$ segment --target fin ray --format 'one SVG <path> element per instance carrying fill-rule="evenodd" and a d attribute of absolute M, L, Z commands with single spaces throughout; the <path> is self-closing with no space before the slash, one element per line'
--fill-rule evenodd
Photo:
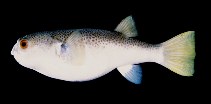
<path fill-rule="evenodd" d="M 142 70 L 140 66 L 141 65 L 125 65 L 127 66 L 122 66 L 117 68 L 120 73 L 129 81 L 136 84 L 140 84 L 141 82 L 142 74 Z"/>
<path fill-rule="evenodd" d="M 77 30 L 76 30 L 73 32 L 72 33 L 66 41 L 66 43 L 70 46 L 71 50 L 71 63 L 76 65 L 80 65 L 84 63 L 85 53 L 85 49 L 84 42 L 82 41 L 80 32 Z"/>
<path fill-rule="evenodd" d="M 163 43 L 162 42 L 163 48 L 163 55 L 164 59 L 162 65 L 168 68 L 172 71 L 180 75 L 185 76 L 192 76 L 194 72 L 194 68 L 195 50 L 195 37 L 194 39 L 195 34 L 194 31 L 190 31 L 183 33 Z"/>
<path fill-rule="evenodd" d="M 137 32 L 134 20 L 133 20 L 132 16 L 129 16 L 127 17 L 121 21 L 119 25 L 116 27 L 115 31 L 119 32 L 126 36 L 127 37 L 136 37 L 138 35 Z"/>

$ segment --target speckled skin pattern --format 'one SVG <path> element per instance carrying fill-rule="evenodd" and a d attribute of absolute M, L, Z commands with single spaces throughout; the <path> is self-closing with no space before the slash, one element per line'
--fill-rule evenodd
<path fill-rule="evenodd" d="M 144 48 L 155 47 L 155 45 L 153 45 L 145 43 L 133 38 L 128 38 L 123 35 L 121 33 L 114 31 L 113 32 L 105 30 L 91 29 L 76 29 L 74 30 L 62 30 L 47 32 L 39 32 L 31 34 L 19 39 L 26 39 L 30 41 L 35 45 L 41 44 L 44 43 L 47 45 L 51 45 L 52 43 L 56 41 L 64 43 L 66 43 L 66 41 L 76 30 L 77 32 L 79 37 L 81 37 L 81 39 L 80 40 L 87 45 L 94 47 L 98 47 L 102 48 L 109 44 L 112 44 L 118 46 L 127 48 L 136 47 L 142 47 Z M 158 45 L 157 47 L 159 47 Z"/>

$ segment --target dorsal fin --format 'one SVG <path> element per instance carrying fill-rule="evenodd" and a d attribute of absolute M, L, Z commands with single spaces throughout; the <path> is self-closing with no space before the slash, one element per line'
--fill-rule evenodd
<path fill-rule="evenodd" d="M 116 27 L 115 31 L 122 33 L 124 36 L 129 37 L 136 37 L 138 35 L 137 32 L 134 21 L 132 17 L 133 16 L 129 16 L 127 17 L 121 21 L 119 25 Z"/>

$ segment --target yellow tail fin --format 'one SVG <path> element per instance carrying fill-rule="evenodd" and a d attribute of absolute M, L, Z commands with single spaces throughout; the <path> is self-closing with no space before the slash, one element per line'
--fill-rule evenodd
<path fill-rule="evenodd" d="M 178 35 L 171 39 L 163 43 L 162 42 L 163 48 L 163 57 L 164 59 L 162 65 L 166 67 L 172 71 L 180 75 L 185 76 L 192 76 L 194 72 L 194 68 L 195 50 L 195 32 L 193 31 L 189 31 Z"/>

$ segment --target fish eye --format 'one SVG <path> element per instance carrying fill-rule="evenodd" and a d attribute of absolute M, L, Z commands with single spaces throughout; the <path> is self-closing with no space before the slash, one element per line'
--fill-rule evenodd
<path fill-rule="evenodd" d="M 22 49 L 26 49 L 28 46 L 28 41 L 26 39 L 22 39 L 20 42 L 20 46 Z"/>

